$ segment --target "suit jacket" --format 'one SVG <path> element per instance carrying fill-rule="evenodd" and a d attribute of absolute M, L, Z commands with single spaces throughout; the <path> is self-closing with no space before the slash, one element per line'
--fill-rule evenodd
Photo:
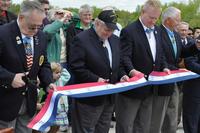
<path fill-rule="evenodd" d="M 119 45 L 119 40 L 117 36 L 113 35 L 108 39 L 109 42 L 111 47 L 112 53 L 112 68 L 110 67 L 108 58 L 107 57 L 104 51 L 103 45 L 102 44 L 98 36 L 92 27 L 90 29 L 83 31 L 76 36 L 75 37 L 70 48 L 69 53 L 69 61 L 70 69 L 73 73 L 75 77 L 75 81 L 76 83 L 80 83 L 97 82 L 100 77 L 105 79 L 109 79 L 110 83 L 116 83 L 119 79 L 119 73 L 118 75 L 120 62 Z M 108 98 L 108 96 L 103 95 L 105 96 L 99 96 L 87 98 L 80 98 L 79 101 L 80 102 L 95 106 L 97 105 L 101 105 L 106 98 Z"/>
<path fill-rule="evenodd" d="M 187 97 L 188 100 L 195 102 L 199 104 L 200 102 L 200 78 L 198 78 L 194 79 L 185 81 L 183 85 L 183 89 L 184 97 Z M 198 74 L 200 74 L 200 54 L 197 54 L 197 55 L 190 57 L 186 58 L 185 61 L 185 65 L 187 69 L 192 71 Z"/>
<path fill-rule="evenodd" d="M 138 20 L 137 20 L 123 29 L 121 32 L 121 38 L 120 42 L 121 48 L 121 63 L 124 67 L 127 73 L 128 73 L 133 69 L 139 70 L 140 72 L 144 73 L 147 77 L 148 79 L 148 75 L 153 71 L 162 71 L 167 65 L 164 58 L 161 45 L 160 35 L 158 27 L 155 26 L 154 35 L 155 35 L 156 43 L 156 57 L 154 62 L 153 58 L 148 40 L 146 36 L 146 34 L 142 25 L 140 21 Z M 146 87 L 142 87 L 122 93 L 124 95 L 134 98 L 141 98 L 152 93 L 152 86 L 144 86 Z"/>
<path fill-rule="evenodd" d="M 34 115 L 36 110 L 37 94 L 37 87 L 34 83 L 28 82 L 27 79 L 32 80 L 36 80 L 38 76 L 42 84 L 46 86 L 53 82 L 52 75 L 49 63 L 47 62 L 46 53 L 46 41 L 45 37 L 43 33 L 39 31 L 34 37 L 34 51 L 33 64 L 30 71 L 28 76 L 24 78 L 26 81 L 26 86 L 19 88 L 12 88 L 11 84 L 13 80 L 16 73 L 22 73 L 27 72 L 25 51 L 24 46 L 19 28 L 16 21 L 11 22 L 0 27 L 0 33 L 0 74 L 0 109 L 1 107 L 0 114 L 0 120 L 10 121 L 16 118 L 17 116 L 23 100 L 25 97 L 27 100 L 27 110 L 29 115 L 32 116 Z"/>
<path fill-rule="evenodd" d="M 193 43 L 193 44 L 187 44 L 187 46 L 182 45 L 182 42 L 180 37 L 178 33 L 174 31 L 175 41 L 176 39 L 177 51 L 177 55 L 175 56 L 173 49 L 173 47 L 170 39 L 167 32 L 166 28 L 162 25 L 160 26 L 161 32 L 161 39 L 165 56 L 168 64 L 168 68 L 171 70 L 175 70 L 179 69 L 178 62 L 179 64 L 180 59 L 194 54 L 198 52 L 198 50 L 194 44 L 194 43 L 195 42 L 191 42 L 189 43 Z M 169 84 L 165 85 L 160 85 L 160 89 L 158 91 L 159 95 L 165 96 L 169 96 L 173 93 L 174 89 L 174 84 Z"/>

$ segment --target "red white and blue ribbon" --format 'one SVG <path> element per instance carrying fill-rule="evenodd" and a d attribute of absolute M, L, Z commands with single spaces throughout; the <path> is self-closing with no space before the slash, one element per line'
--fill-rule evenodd
<path fill-rule="evenodd" d="M 147 81 L 142 74 L 140 75 L 135 76 L 132 78 L 127 82 L 120 82 L 116 84 L 100 83 L 94 82 L 96 83 L 88 83 L 72 85 L 62 87 L 58 87 L 56 92 L 50 92 L 45 102 L 45 104 L 41 110 L 33 119 L 28 125 L 28 127 L 36 130 L 43 131 L 48 127 L 52 125 L 55 119 L 57 110 L 57 106 L 60 96 L 65 95 L 77 98 L 88 97 L 103 95 L 118 93 L 138 88 L 147 85 L 154 85 L 171 83 L 175 82 L 182 81 L 199 77 L 199 75 L 190 71 L 186 70 L 174 70 L 176 71 L 171 71 L 171 75 L 164 72 L 152 72 L 149 76 Z"/>
<path fill-rule="evenodd" d="M 155 85 L 164 84 L 172 83 L 177 82 L 183 81 L 191 79 L 198 78 L 200 75 L 197 74 L 193 72 L 189 71 L 185 69 L 179 69 L 181 70 L 176 70 L 170 71 L 170 74 L 168 74 L 165 72 L 158 72 L 154 71 L 149 75 L 148 80 L 149 84 Z"/>

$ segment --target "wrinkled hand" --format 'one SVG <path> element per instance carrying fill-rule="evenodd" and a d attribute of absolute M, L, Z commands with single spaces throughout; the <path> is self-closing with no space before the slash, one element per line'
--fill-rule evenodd
<path fill-rule="evenodd" d="M 129 77 L 127 75 L 123 75 L 125 76 L 121 77 L 120 81 L 122 82 L 127 81 L 129 81 Z"/>
<path fill-rule="evenodd" d="M 11 85 L 13 88 L 19 88 L 25 86 L 25 83 L 22 79 L 23 76 L 24 78 L 25 74 L 26 73 L 17 73 L 14 78 Z"/>
<path fill-rule="evenodd" d="M 137 69 L 132 69 L 129 73 L 130 78 L 131 77 L 134 77 L 135 75 L 144 74 L 142 73 L 141 72 L 136 70 Z"/>
<path fill-rule="evenodd" d="M 109 79 L 107 79 L 99 78 L 97 82 L 101 82 L 108 83 L 109 81 Z"/>
<path fill-rule="evenodd" d="M 164 68 L 163 71 L 164 72 L 168 73 L 166 74 L 171 74 L 171 73 L 170 69 L 166 68 Z"/>

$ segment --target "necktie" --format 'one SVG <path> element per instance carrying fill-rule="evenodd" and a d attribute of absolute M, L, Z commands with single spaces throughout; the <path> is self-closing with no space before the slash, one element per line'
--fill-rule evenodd
<path fill-rule="evenodd" d="M 24 37 L 23 40 L 24 45 L 25 49 L 26 57 L 27 64 L 27 68 L 29 71 L 33 63 L 33 53 L 31 43 L 31 38 L 29 37 Z"/>
<path fill-rule="evenodd" d="M 153 28 L 146 28 L 145 32 L 147 33 L 149 38 L 151 38 L 151 32 L 155 31 L 154 30 Z"/>
<path fill-rule="evenodd" d="M 185 47 L 186 44 L 186 40 L 184 39 L 182 39 L 182 43 Z"/>
<path fill-rule="evenodd" d="M 173 48 L 173 50 L 176 58 L 177 53 L 177 49 L 176 42 L 174 35 L 171 36 L 171 40 Z"/>

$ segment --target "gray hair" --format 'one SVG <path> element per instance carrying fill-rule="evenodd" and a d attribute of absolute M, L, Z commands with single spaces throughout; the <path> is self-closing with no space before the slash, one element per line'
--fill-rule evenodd
<path fill-rule="evenodd" d="M 45 14 L 44 10 L 39 2 L 35 1 L 31 1 L 28 0 L 24 1 L 23 1 L 20 7 L 20 11 L 19 14 L 21 15 L 25 15 L 26 16 L 30 15 L 31 12 L 35 10 L 39 12 L 37 13 Z"/>
<path fill-rule="evenodd" d="M 181 22 L 180 22 L 178 26 L 181 25 L 186 25 L 189 29 L 189 23 L 183 21 Z"/>
<path fill-rule="evenodd" d="M 101 23 L 101 24 L 105 25 L 105 22 L 104 22 L 98 18 L 95 18 L 94 22 L 95 26 L 97 23 Z"/>
<path fill-rule="evenodd" d="M 161 3 L 159 0 L 147 0 L 144 4 L 142 8 L 142 11 L 144 11 L 148 10 L 149 7 L 153 7 L 157 9 L 160 9 L 161 12 L 162 8 Z"/>
<path fill-rule="evenodd" d="M 55 19 L 55 14 L 57 10 L 58 9 L 53 8 L 49 10 L 47 15 L 47 19 L 51 21 L 54 21 Z"/>
<path fill-rule="evenodd" d="M 165 9 L 162 14 L 161 19 L 162 19 L 162 23 L 163 23 L 167 20 L 165 19 L 172 18 L 176 18 L 179 13 L 180 15 L 181 11 L 177 8 L 173 7 L 169 7 Z"/>
<path fill-rule="evenodd" d="M 79 15 L 84 12 L 88 12 L 93 14 L 93 12 L 94 12 L 92 7 L 87 4 L 85 4 L 81 6 L 79 10 Z"/>

